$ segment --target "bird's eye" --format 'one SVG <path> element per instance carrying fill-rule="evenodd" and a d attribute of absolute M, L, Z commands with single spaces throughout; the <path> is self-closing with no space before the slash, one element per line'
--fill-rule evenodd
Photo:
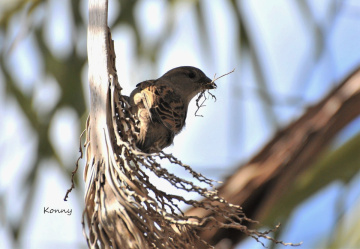
<path fill-rule="evenodd" d="M 195 78 L 196 74 L 193 72 L 191 72 L 188 74 L 189 78 Z"/>

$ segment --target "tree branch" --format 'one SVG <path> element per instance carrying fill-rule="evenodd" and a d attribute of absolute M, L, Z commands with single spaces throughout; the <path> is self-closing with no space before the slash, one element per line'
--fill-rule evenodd
<path fill-rule="evenodd" d="M 241 165 L 237 171 L 229 177 L 219 189 L 219 196 L 234 204 L 241 205 L 246 216 L 252 219 L 261 220 L 280 197 L 289 187 L 294 180 L 315 161 L 323 150 L 340 130 L 360 114 L 360 72 L 360 68 L 353 73 L 316 105 L 306 111 L 301 117 L 284 129 L 276 134 L 272 140 L 255 156 L 245 165 Z M 240 231 L 234 230 L 213 228 L 208 230 L 205 229 L 199 232 L 200 237 L 209 243 L 214 245 L 225 238 L 230 238 L 234 246 L 242 237 Z M 189 216 L 193 215 L 202 217 L 206 217 L 214 215 L 211 211 L 195 208 L 191 208 L 184 214 Z M 210 222 L 204 226 L 210 228 L 213 224 Z"/>

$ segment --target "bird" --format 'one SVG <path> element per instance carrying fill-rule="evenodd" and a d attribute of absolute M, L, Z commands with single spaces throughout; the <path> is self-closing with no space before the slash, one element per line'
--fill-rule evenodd
<path fill-rule="evenodd" d="M 148 80 L 138 83 L 130 95 L 130 109 L 133 115 L 137 117 L 139 130 L 137 136 L 136 147 L 146 153 L 157 153 L 161 151 L 172 144 L 175 136 L 179 134 L 184 127 L 187 114 L 188 106 L 192 98 L 203 91 L 217 88 L 216 84 L 199 69 L 191 66 L 182 66 L 171 69 L 159 78 L 154 80 Z"/>

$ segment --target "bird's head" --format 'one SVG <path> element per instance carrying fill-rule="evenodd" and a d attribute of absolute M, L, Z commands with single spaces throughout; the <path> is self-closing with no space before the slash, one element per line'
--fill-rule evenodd
<path fill-rule="evenodd" d="M 199 69 L 195 67 L 189 66 L 183 66 L 172 69 L 166 73 L 162 77 L 167 79 L 172 83 L 173 87 L 187 96 L 188 102 L 197 94 L 204 90 L 214 89 L 218 86 Z"/>

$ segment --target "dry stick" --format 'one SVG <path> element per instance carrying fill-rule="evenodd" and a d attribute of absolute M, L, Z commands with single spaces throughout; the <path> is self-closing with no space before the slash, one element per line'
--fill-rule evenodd
<path fill-rule="evenodd" d="M 70 188 L 68 189 L 64 198 L 64 201 L 67 201 L 68 196 L 72 190 L 73 189 L 75 188 L 74 177 L 78 169 L 79 160 L 83 158 L 83 153 L 81 140 L 83 136 L 83 135 L 86 130 L 85 130 L 81 133 L 80 138 L 80 143 L 79 148 L 80 156 L 78 157 L 74 171 L 72 171 L 71 182 L 72 183 Z"/>
<path fill-rule="evenodd" d="M 235 67 L 233 70 L 216 78 L 215 79 L 216 75 L 215 73 L 214 78 L 211 83 L 213 83 L 217 80 L 221 78 L 234 72 L 235 71 Z"/>
<path fill-rule="evenodd" d="M 197 110 L 195 112 L 195 116 L 203 117 L 203 115 L 199 115 L 197 114 L 200 108 L 205 106 L 204 104 L 207 99 L 209 99 L 205 96 L 205 92 L 207 92 L 216 102 L 216 96 L 213 94 L 208 90 L 205 90 L 201 91 L 197 99 L 196 98 L 196 102 Z M 210 85 L 214 83 L 217 80 L 221 78 L 234 72 L 235 71 L 235 67 L 233 70 L 216 78 L 216 74 L 214 75 L 214 79 L 209 83 Z M 203 100 L 200 105 L 199 102 L 202 97 L 204 97 L 204 100 Z"/>

